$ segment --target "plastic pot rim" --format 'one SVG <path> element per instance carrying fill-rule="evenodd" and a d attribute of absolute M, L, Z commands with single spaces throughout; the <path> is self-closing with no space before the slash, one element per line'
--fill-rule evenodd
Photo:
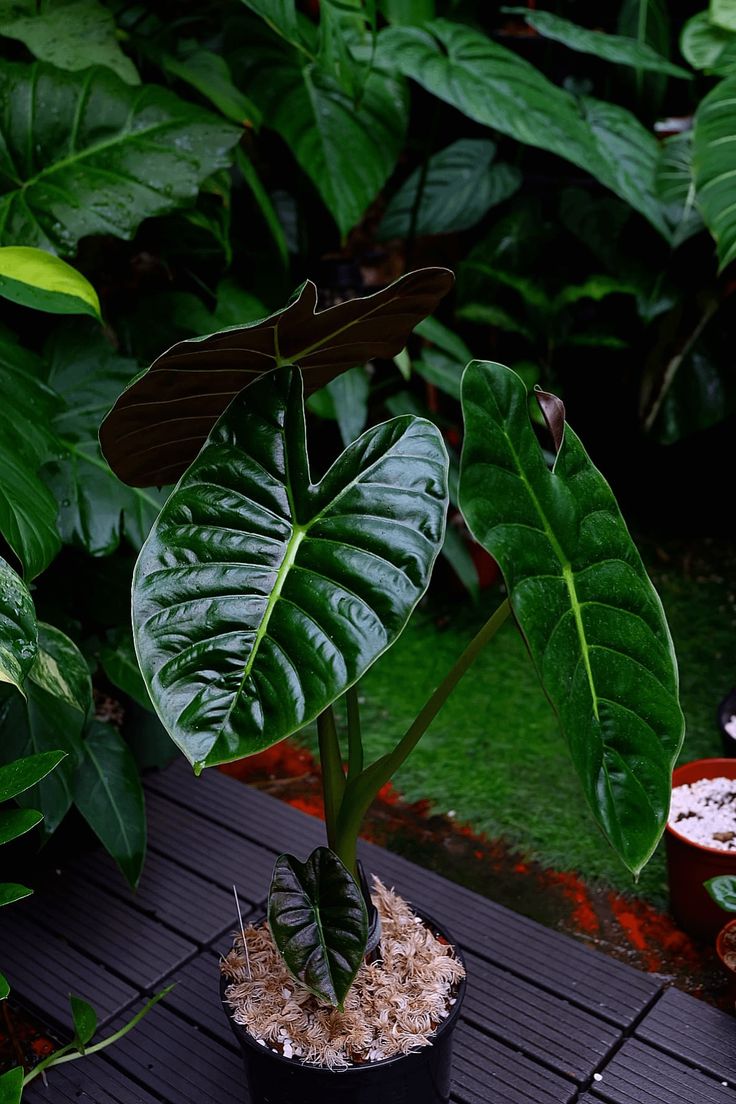
<path fill-rule="evenodd" d="M 705 775 L 688 783 L 682 782 L 677 782 L 676 777 L 679 772 L 687 768 L 694 768 L 702 765 L 721 764 L 728 767 L 731 772 L 736 772 L 736 759 L 723 757 L 711 757 L 691 761 L 680 765 L 674 769 L 672 780 L 674 789 L 679 785 L 690 784 L 710 776 Z M 718 857 L 736 859 L 736 852 L 708 846 L 697 842 L 685 836 L 672 826 L 668 819 L 664 830 L 680 842 L 692 848 Z M 734 773 L 734 781 L 736 781 L 736 773 Z M 728 772 L 723 776 L 728 777 Z"/>

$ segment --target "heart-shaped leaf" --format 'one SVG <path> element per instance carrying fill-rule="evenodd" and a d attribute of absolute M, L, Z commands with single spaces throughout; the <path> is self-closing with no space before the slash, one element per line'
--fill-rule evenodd
<path fill-rule="evenodd" d="M 314 850 L 304 864 L 289 854 L 280 855 L 276 862 L 269 893 L 268 920 L 273 939 L 289 970 L 296 980 L 323 1002 L 341 1007 L 364 958 L 368 935 L 368 914 L 362 892 L 353 877 L 335 853 L 323 846 Z"/>
<path fill-rule="evenodd" d="M 153 703 L 170 735 L 195 766 L 219 764 L 259 751 L 303 727 L 353 684 L 398 636 L 427 585 L 443 536 L 447 496 L 447 456 L 439 431 L 430 423 L 407 415 L 370 429 L 342 454 L 319 483 L 312 483 L 307 459 L 301 372 L 288 369 L 270 374 L 233 404 L 164 506 L 138 558 L 133 581 L 133 622 L 138 658 Z"/>
<path fill-rule="evenodd" d="M 734 201 L 733 182 L 736 171 L 736 143 L 734 139 L 736 91 L 736 76 L 720 82 L 701 102 L 695 114 L 693 148 L 693 169 L 697 203 L 704 220 L 716 242 L 720 269 L 724 268 L 736 258 L 736 205 Z"/>
<path fill-rule="evenodd" d="M 268 372 L 285 365 L 297 365 L 302 369 L 307 395 L 319 389 L 342 372 L 373 357 L 390 358 L 400 352 L 415 325 L 433 310 L 452 285 L 453 276 L 447 269 L 433 268 L 410 273 L 374 295 L 353 299 L 317 313 L 317 288 L 308 280 L 289 305 L 264 320 L 176 344 L 164 354 L 120 396 L 99 430 L 102 449 L 111 467 L 123 481 L 135 486 L 163 485 L 179 477 L 195 457 L 213 426 L 235 396 Z"/>
<path fill-rule="evenodd" d="M 672 644 L 662 608 L 608 486 L 568 425 L 552 471 L 548 469 L 529 418 L 527 388 L 515 373 L 499 364 L 473 361 L 464 372 L 462 395 L 466 429 L 459 494 L 462 511 L 476 538 L 499 563 L 507 583 L 511 605 L 548 696 L 557 713 L 593 813 L 617 852 L 632 871 L 638 872 L 651 855 L 667 821 L 672 768 L 682 742 L 683 720 L 678 701 L 678 675 Z M 543 408 L 549 422 L 553 397 Z"/>
<path fill-rule="evenodd" d="M 72 1012 L 75 1035 L 74 1042 L 83 1054 L 86 1045 L 93 1037 L 97 1028 L 97 1015 L 95 1011 L 87 1002 L 80 998 L 70 994 L 70 1003 Z"/>
<path fill-rule="evenodd" d="M 0 557 L 0 682 L 8 682 L 20 689 L 35 659 L 37 651 L 38 633 L 34 605 L 29 591 L 18 575 L 4 560 Z"/>
<path fill-rule="evenodd" d="M 725 911 L 731 913 L 736 913 L 736 875 L 722 875 L 710 879 L 704 883 L 706 889 L 713 900 Z"/>

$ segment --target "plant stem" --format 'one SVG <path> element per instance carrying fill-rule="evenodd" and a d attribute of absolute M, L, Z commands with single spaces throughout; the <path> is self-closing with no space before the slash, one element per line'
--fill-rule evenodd
<path fill-rule="evenodd" d="M 333 710 L 330 706 L 318 716 L 317 721 L 325 814 L 328 842 L 329 847 L 336 851 L 338 817 L 346 784 Z"/>
<path fill-rule="evenodd" d="M 361 731 L 360 715 L 357 686 L 353 686 L 346 691 L 346 699 L 348 730 L 349 753 L 348 780 L 356 777 L 362 772 L 364 764 L 364 758 Z"/>
<path fill-rule="evenodd" d="M 407 758 L 438 713 L 453 690 L 487 643 L 493 638 L 510 614 L 510 606 L 507 598 L 496 610 L 468 645 L 442 681 L 430 696 L 425 705 L 394 749 L 374 762 L 357 777 L 348 779 L 338 817 L 338 827 L 334 848 L 349 868 L 354 869 L 357 852 L 357 839 L 362 820 L 378 792 Z"/>

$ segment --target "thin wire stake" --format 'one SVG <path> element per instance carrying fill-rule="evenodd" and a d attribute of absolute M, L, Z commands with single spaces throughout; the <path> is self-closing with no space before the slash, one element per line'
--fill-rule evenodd
<path fill-rule="evenodd" d="M 249 958 L 249 954 L 246 941 L 243 920 L 237 890 L 235 884 L 233 884 L 233 889 L 239 920 L 243 944 L 248 972 L 249 980 L 252 980 L 252 976 Z"/>

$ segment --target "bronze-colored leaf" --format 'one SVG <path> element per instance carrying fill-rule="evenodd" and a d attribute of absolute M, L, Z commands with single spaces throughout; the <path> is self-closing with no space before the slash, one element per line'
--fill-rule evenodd
<path fill-rule="evenodd" d="M 405 275 L 384 290 L 367 297 L 352 299 L 317 313 L 317 286 L 307 280 L 289 305 L 266 319 L 199 338 L 179 342 L 157 359 L 119 398 L 101 426 L 101 447 L 111 467 L 122 481 L 134 486 L 162 485 L 177 480 L 197 455 L 208 434 L 234 397 L 268 372 L 295 363 L 302 369 L 306 394 L 316 391 L 342 372 L 373 357 L 391 358 L 403 348 L 412 329 L 433 310 L 452 286 L 453 274 L 444 268 L 427 268 Z"/>

